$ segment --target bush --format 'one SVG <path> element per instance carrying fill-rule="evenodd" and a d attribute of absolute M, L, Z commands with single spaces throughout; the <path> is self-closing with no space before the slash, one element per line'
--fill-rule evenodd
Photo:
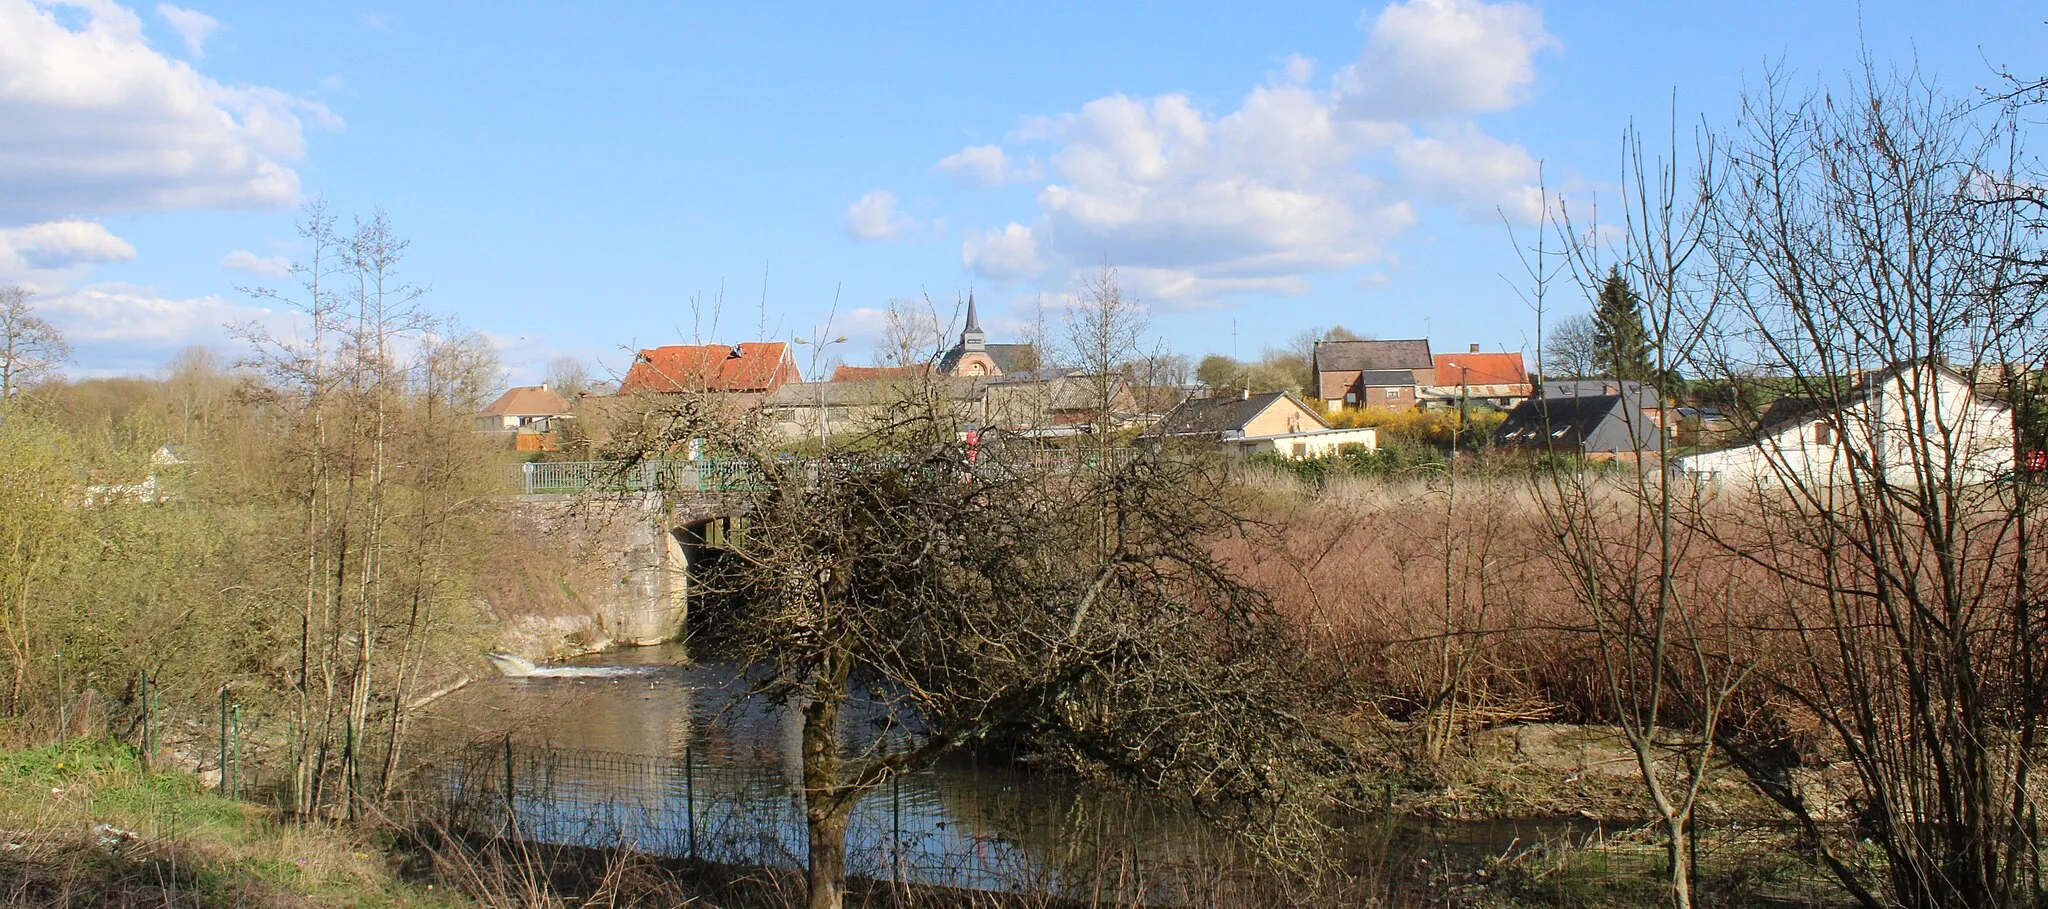
<path fill-rule="evenodd" d="M 1325 417 L 1336 428 L 1375 428 L 1383 447 L 1392 448 L 1398 445 L 1424 445 L 1447 451 L 1456 438 L 1460 447 L 1469 450 L 1483 447 L 1505 418 L 1504 412 L 1488 408 L 1473 408 L 1461 415 L 1459 410 L 1393 410 L 1381 408 L 1344 409 Z"/>

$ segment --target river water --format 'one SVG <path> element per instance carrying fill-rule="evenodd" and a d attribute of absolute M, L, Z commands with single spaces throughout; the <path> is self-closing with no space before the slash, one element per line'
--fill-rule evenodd
<path fill-rule="evenodd" d="M 516 826 L 519 835 L 544 841 L 599 846 L 625 844 L 645 851 L 725 862 L 800 867 L 805 855 L 799 765 L 800 726 L 792 712 L 746 699 L 738 671 L 729 664 L 689 663 L 678 646 L 627 649 L 567 664 L 563 673 L 487 679 L 437 702 L 426 729 L 441 758 L 436 785 L 489 806 L 492 822 Z M 902 776 L 868 796 L 857 808 L 849 832 L 848 870 L 855 875 L 988 890 L 1073 890 L 1084 872 L 1099 890 L 1104 868 L 1115 868 L 1124 893 L 1203 869 L 1213 869 L 1230 848 L 1227 839 L 1188 810 L 1165 800 L 1091 787 L 1060 776 L 962 759 Z M 1575 832 L 1569 824 L 1541 821 L 1438 825 L 1376 824 L 1355 833 L 1359 851 L 1385 872 L 1481 858 Z"/>

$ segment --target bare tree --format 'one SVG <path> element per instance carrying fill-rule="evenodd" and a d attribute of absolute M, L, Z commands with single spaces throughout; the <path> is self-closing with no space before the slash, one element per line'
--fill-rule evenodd
<path fill-rule="evenodd" d="M 544 378 L 544 382 L 548 387 L 572 401 L 590 387 L 590 373 L 585 363 L 579 358 L 568 356 L 558 356 L 549 360 Z"/>
<path fill-rule="evenodd" d="M 1823 725 L 1828 755 L 1850 769 L 1852 828 L 1827 824 L 1816 792 L 1787 764 L 1782 734 L 1758 727 L 1726 734 L 1729 755 L 1804 832 L 1816 858 L 1865 906 L 2009 906 L 2027 903 L 2040 878 L 2033 766 L 2048 692 L 2037 663 L 2048 625 L 2038 588 L 2038 490 L 1995 480 L 1999 464 L 2011 465 L 2011 427 L 1999 401 L 2033 393 L 2012 381 L 2048 355 L 2048 320 L 2042 294 L 2043 229 L 1997 198 L 1996 186 L 2025 171 L 2021 126 L 2011 111 L 1951 101 L 1913 74 L 1883 76 L 1868 68 L 1854 84 L 1823 93 L 1789 94 L 1776 76 L 1746 100 L 1738 140 L 1724 158 L 1728 179 L 1712 201 L 1717 316 L 1695 369 L 1738 386 L 1769 374 L 1791 397 L 1742 417 L 1758 431 L 1747 451 L 1756 476 L 1723 493 L 1747 506 L 1703 528 L 1771 580 L 1753 591 L 1784 654 L 1763 675 L 1772 691 Z M 1878 849 L 1882 862 L 1861 861 L 1858 840 Z M 2003 375 L 2002 389 L 1978 380 Z"/>
<path fill-rule="evenodd" d="M 1596 376 L 1600 373 L 1597 338 L 1598 332 L 1597 323 L 1588 312 L 1560 319 L 1547 335 L 1545 349 L 1544 378 L 1580 378 Z"/>
<path fill-rule="evenodd" d="M 1109 446 L 1109 432 L 1116 427 L 1114 415 L 1120 398 L 1127 390 L 1122 367 L 1138 355 L 1150 319 L 1142 302 L 1123 296 L 1115 269 L 1105 265 L 1098 274 L 1084 282 L 1083 291 L 1066 313 L 1065 358 L 1087 384 L 1091 421 L 1099 445 Z"/>
<path fill-rule="evenodd" d="M 70 357 L 70 349 L 58 330 L 36 314 L 30 300 L 33 292 L 18 286 L 0 287 L 0 406 L 5 406 L 21 389 L 53 376 L 59 365 Z"/>
<path fill-rule="evenodd" d="M 904 383 L 905 393 L 863 434 L 817 462 L 782 459 L 752 421 L 689 395 L 670 400 L 668 430 L 647 451 L 681 438 L 704 438 L 753 474 L 729 547 L 704 563 L 694 633 L 701 646 L 748 665 L 754 690 L 788 705 L 800 715 L 812 907 L 840 907 L 845 894 L 845 830 L 856 802 L 891 778 L 996 740 L 1024 742 L 1044 755 L 1181 789 L 1217 807 L 1263 806 L 1253 830 L 1293 829 L 1295 797 L 1312 793 L 1324 769 L 1281 673 L 1289 652 L 1269 603 L 1217 559 L 1208 541 L 1237 528 L 1236 493 L 1219 474 L 1189 465 L 1145 459 L 1115 471 L 1054 472 L 987 452 L 972 461 L 956 436 L 957 414 Z"/>

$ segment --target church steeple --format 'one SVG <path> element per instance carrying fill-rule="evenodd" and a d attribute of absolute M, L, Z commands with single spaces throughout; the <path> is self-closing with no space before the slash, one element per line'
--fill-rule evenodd
<path fill-rule="evenodd" d="M 970 293 L 966 311 L 965 325 L 961 338 L 962 352 L 975 353 L 985 352 L 985 335 L 979 324 L 975 303 L 972 293 Z"/>

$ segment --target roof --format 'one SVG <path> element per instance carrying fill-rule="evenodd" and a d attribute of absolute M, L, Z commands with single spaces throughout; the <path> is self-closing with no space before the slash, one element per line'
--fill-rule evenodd
<path fill-rule="evenodd" d="M 1384 369 L 1380 370 L 1366 370 L 1361 372 L 1356 384 L 1362 387 L 1412 386 L 1416 385 L 1415 376 L 1411 370 L 1403 369 Z"/>
<path fill-rule="evenodd" d="M 1527 399 L 1511 409 L 1494 436 L 1498 445 L 1560 447 L 1587 452 L 1604 452 L 1645 450 L 1656 442 L 1657 430 L 1648 419 L 1639 414 L 1631 416 L 1620 394 Z"/>
<path fill-rule="evenodd" d="M 1608 379 L 1549 379 L 1542 384 L 1542 398 L 1624 396 L 1635 399 L 1639 408 L 1654 408 L 1659 406 L 1659 395 L 1655 388 L 1634 380 Z"/>
<path fill-rule="evenodd" d="M 545 385 L 511 387 L 481 412 L 487 416 L 556 416 L 570 413 L 572 409 L 568 401 Z"/>
<path fill-rule="evenodd" d="M 667 392 L 698 391 L 770 391 L 784 383 L 801 380 L 785 342 L 747 342 L 739 344 L 674 345 L 642 350 L 621 383 L 620 394 L 640 391 Z"/>
<path fill-rule="evenodd" d="M 1149 436 L 1217 435 L 1241 431 L 1264 411 L 1283 399 L 1290 399 L 1323 428 L 1328 428 L 1328 422 L 1290 392 L 1281 391 L 1246 396 L 1232 395 L 1189 399 L 1182 402 L 1144 433 Z"/>
<path fill-rule="evenodd" d="M 1027 343 L 999 344 L 992 343 L 983 345 L 983 350 L 995 364 L 998 370 L 1004 374 L 1034 370 L 1043 367 L 1035 346 Z M 938 365 L 942 372 L 952 372 L 965 352 L 964 344 L 957 344 L 943 354 Z"/>
<path fill-rule="evenodd" d="M 1360 371 L 1428 369 L 1434 366 L 1427 339 L 1398 340 L 1318 341 L 1314 347 L 1314 366 L 1319 371 Z"/>
<path fill-rule="evenodd" d="M 927 364 L 913 364 L 900 366 L 857 366 L 841 365 L 835 368 L 830 382 L 852 382 L 882 379 L 899 379 L 920 377 L 927 374 L 932 368 Z"/>
<path fill-rule="evenodd" d="M 907 382 L 904 377 L 830 382 L 793 382 L 784 384 L 762 397 L 760 404 L 767 407 L 867 406 L 893 403 L 905 399 L 909 390 L 925 388 L 924 376 L 911 376 Z M 977 377 L 930 376 L 930 385 L 941 394 L 956 400 L 972 401 L 981 399 L 986 394 L 987 380 Z"/>
<path fill-rule="evenodd" d="M 1465 386 L 1528 385 L 1530 380 L 1520 352 L 1504 353 L 1459 353 L 1441 354 L 1434 357 L 1437 385 L 1442 386 L 1461 385 Z"/>

